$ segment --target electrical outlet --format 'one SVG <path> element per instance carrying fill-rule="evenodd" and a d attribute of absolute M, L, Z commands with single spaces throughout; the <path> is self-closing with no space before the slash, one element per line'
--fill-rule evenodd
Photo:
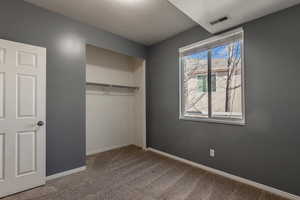
<path fill-rule="evenodd" d="M 210 157 L 215 157 L 215 150 L 214 149 L 210 149 L 210 153 L 209 151 L 210 155 Z"/>

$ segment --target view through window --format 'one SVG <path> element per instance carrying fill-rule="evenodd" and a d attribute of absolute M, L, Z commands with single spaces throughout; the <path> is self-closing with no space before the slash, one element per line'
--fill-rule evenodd
<path fill-rule="evenodd" d="M 181 111 L 181 118 L 186 119 L 208 120 L 209 121 L 236 123 L 243 124 L 245 119 L 244 118 L 243 87 L 243 31 L 241 30 L 236 31 L 221 35 L 180 49 L 180 58 L 181 64 L 180 68 L 181 78 Z"/>

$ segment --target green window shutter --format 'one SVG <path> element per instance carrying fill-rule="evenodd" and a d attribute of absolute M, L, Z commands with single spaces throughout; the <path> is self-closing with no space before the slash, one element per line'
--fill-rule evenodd
<path fill-rule="evenodd" d="M 208 91 L 207 84 L 207 76 L 205 75 L 200 75 L 197 77 L 198 81 L 198 91 L 201 92 L 206 92 Z"/>
<path fill-rule="evenodd" d="M 203 83 L 204 87 L 203 92 L 208 92 L 208 87 L 207 80 L 207 76 L 203 76 Z"/>
<path fill-rule="evenodd" d="M 212 92 L 216 92 L 216 74 L 212 74 L 211 77 L 211 86 Z"/>

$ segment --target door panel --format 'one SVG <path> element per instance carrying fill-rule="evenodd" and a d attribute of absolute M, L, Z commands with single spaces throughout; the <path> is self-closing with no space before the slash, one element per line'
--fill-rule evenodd
<path fill-rule="evenodd" d="M 17 174 L 18 176 L 25 175 L 29 173 L 32 173 L 36 171 L 36 132 L 34 131 L 23 131 L 25 132 L 21 132 L 17 133 Z"/>
<path fill-rule="evenodd" d="M 0 133 L 0 181 L 3 181 L 4 177 L 4 157 L 5 141 L 5 137 L 4 133 Z"/>
<path fill-rule="evenodd" d="M 19 118 L 26 117 L 35 117 L 36 115 L 36 77 L 31 75 L 29 75 L 17 74 L 17 110 L 18 116 Z"/>
<path fill-rule="evenodd" d="M 46 131 L 45 126 L 40 127 L 36 126 L 38 121 L 45 121 L 46 111 L 45 107 L 46 85 L 46 49 L 29 45 L 3 40 L 0 39 L 0 197 L 23 191 L 45 184 L 46 177 L 45 174 L 45 138 Z"/>
<path fill-rule="evenodd" d="M 36 67 L 36 64 L 37 58 L 36 54 L 28 52 L 18 51 L 17 54 L 18 55 L 17 58 L 17 62 L 18 66 L 31 67 Z"/>
<path fill-rule="evenodd" d="M 4 94 L 5 96 L 4 88 L 5 78 L 5 74 L 0 72 L 0 119 L 3 119 L 5 116 L 5 98 Z"/>
<path fill-rule="evenodd" d="M 0 64 L 4 64 L 5 62 L 4 63 L 5 59 L 5 52 L 6 52 L 4 48 L 0 48 Z"/>

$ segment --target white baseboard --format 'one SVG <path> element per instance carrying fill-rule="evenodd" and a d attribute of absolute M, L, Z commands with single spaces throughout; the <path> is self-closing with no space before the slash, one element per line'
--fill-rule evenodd
<path fill-rule="evenodd" d="M 70 170 L 55 174 L 51 175 L 46 177 L 46 181 L 52 180 L 58 178 L 69 175 L 80 172 L 86 170 L 86 166 L 82 166 L 84 167 L 81 167 Z"/>
<path fill-rule="evenodd" d="M 300 197 L 278 189 L 265 185 L 256 182 L 240 177 L 227 173 L 223 171 L 219 170 L 200 164 L 196 163 L 192 161 L 175 156 L 152 148 L 148 148 L 147 150 L 151 151 L 158 154 L 165 156 L 170 158 L 187 164 L 195 167 L 200 168 L 206 171 L 225 177 L 233 180 L 239 182 L 246 184 L 265 191 L 272 193 L 279 196 L 293 200 L 300 200 Z"/>
<path fill-rule="evenodd" d="M 86 155 L 89 156 L 100 153 L 111 150 L 120 148 L 131 145 L 132 144 L 125 144 L 121 145 L 116 145 L 108 147 L 96 149 L 97 150 L 92 150 L 87 152 Z"/>

